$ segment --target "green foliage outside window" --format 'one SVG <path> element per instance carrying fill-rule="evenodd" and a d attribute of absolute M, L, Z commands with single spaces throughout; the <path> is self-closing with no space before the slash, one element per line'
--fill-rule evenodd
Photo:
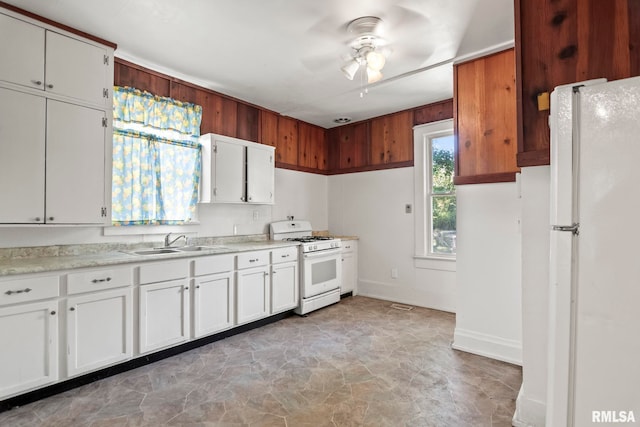
<path fill-rule="evenodd" d="M 434 138 L 432 142 L 432 164 L 431 187 L 432 231 L 432 252 L 438 254 L 455 254 L 456 246 L 456 210 L 457 206 L 455 192 L 455 187 L 453 183 L 454 169 L 453 136 Z"/>

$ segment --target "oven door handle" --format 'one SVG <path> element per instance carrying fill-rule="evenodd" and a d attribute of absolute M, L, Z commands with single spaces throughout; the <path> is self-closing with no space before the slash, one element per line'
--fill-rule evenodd
<path fill-rule="evenodd" d="M 332 257 L 337 256 L 341 251 L 340 247 L 335 249 L 329 249 L 321 251 L 306 253 L 303 255 L 305 259 L 329 258 Z"/>

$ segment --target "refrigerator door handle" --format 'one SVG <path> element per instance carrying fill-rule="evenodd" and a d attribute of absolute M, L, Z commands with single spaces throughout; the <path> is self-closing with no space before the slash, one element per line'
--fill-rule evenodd
<path fill-rule="evenodd" d="M 575 235 L 579 235 L 579 223 L 575 223 L 571 225 L 553 225 L 552 228 L 553 231 L 560 231 L 571 232 Z"/>

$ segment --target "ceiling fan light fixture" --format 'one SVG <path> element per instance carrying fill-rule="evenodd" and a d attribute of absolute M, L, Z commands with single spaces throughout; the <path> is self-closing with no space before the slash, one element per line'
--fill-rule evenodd
<path fill-rule="evenodd" d="M 367 80 L 369 84 L 371 84 L 376 82 L 382 79 L 383 76 L 380 70 L 375 70 L 370 67 L 367 67 Z"/>
<path fill-rule="evenodd" d="M 349 80 L 353 80 L 354 77 L 360 65 L 356 59 L 353 59 L 349 61 L 342 67 L 341 66 L 341 70 L 344 74 Z"/>
<path fill-rule="evenodd" d="M 367 53 L 366 58 L 367 65 L 369 69 L 376 71 L 381 71 L 384 66 L 386 61 L 384 55 L 374 50 L 370 51 L 372 52 Z"/>

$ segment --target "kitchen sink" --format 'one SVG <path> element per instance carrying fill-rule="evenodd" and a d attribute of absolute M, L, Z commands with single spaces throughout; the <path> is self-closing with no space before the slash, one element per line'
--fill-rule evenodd
<path fill-rule="evenodd" d="M 205 250 L 209 249 L 208 247 L 204 246 L 184 246 L 182 247 L 176 247 L 175 249 L 178 251 L 188 251 L 186 252 L 197 251 Z"/>
<path fill-rule="evenodd" d="M 156 248 L 152 249 L 148 249 L 136 251 L 131 252 L 136 255 L 154 255 L 163 254 L 174 253 L 179 252 L 175 249 L 165 248 Z"/>

